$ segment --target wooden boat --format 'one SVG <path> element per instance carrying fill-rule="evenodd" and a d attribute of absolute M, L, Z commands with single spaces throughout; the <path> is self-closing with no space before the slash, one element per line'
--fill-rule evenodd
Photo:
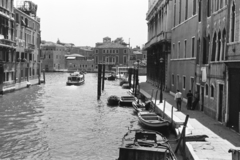
<path fill-rule="evenodd" d="M 79 72 L 75 72 L 69 75 L 71 76 L 68 77 L 68 81 L 65 83 L 68 85 L 80 85 L 84 83 L 85 79 L 85 78 L 84 74 L 83 74 Z"/>
<path fill-rule="evenodd" d="M 152 160 L 177 160 L 177 159 L 166 137 L 165 137 L 160 133 L 155 131 L 145 130 L 129 130 L 124 136 L 122 140 L 122 144 L 120 148 L 119 149 L 119 158 L 116 160 L 147 160 L 145 159 Z"/>
<path fill-rule="evenodd" d="M 107 80 L 115 80 L 117 78 L 113 75 L 109 75 L 111 76 L 107 77 Z"/>
<path fill-rule="evenodd" d="M 138 100 L 133 96 L 122 96 L 121 98 L 120 96 L 120 100 L 119 104 L 122 106 L 132 106 L 132 102 Z"/>
<path fill-rule="evenodd" d="M 155 113 L 153 112 L 145 111 L 141 111 L 143 112 L 139 112 L 138 115 L 139 121 L 143 124 L 148 127 L 158 128 L 160 127 L 167 126 L 169 125 L 169 121 L 165 120 Z"/>

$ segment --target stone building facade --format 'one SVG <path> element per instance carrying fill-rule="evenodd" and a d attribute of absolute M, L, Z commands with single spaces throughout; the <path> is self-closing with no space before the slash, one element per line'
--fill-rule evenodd
<path fill-rule="evenodd" d="M 51 71 L 51 72 L 56 71 L 65 71 L 66 69 L 66 64 L 65 55 L 67 54 L 66 49 L 64 46 L 58 44 L 52 43 L 46 43 L 41 45 L 41 55 L 42 63 L 41 67 L 43 70 L 44 68 L 46 72 Z"/>
<path fill-rule="evenodd" d="M 31 16 L 22 8 L 16 8 L 15 10 L 16 26 L 15 24 L 16 29 L 15 33 L 16 39 L 16 86 L 17 88 L 21 88 L 26 86 L 26 82 L 28 81 L 32 84 L 38 84 L 38 81 L 40 74 L 39 70 L 40 66 L 39 53 L 40 55 L 40 20 L 35 14 L 35 16 Z"/>
<path fill-rule="evenodd" d="M 178 88 L 182 93 L 186 101 L 186 93 L 190 90 L 199 94 L 200 101 L 196 109 L 202 111 L 206 114 L 217 120 L 221 123 L 239 132 L 240 132 L 240 103 L 239 99 L 240 91 L 240 49 L 239 45 L 240 35 L 240 15 L 239 10 L 240 6 L 240 2 L 235 0 L 218 0 L 214 1 L 210 0 L 181 0 L 165 1 L 151 0 L 149 6 L 147 17 L 152 8 L 156 12 L 158 12 L 158 3 L 172 2 L 169 12 L 171 12 L 169 17 L 165 21 L 171 21 L 172 25 L 171 32 L 171 52 L 169 62 L 166 70 L 166 86 L 173 95 Z M 154 64 L 156 58 L 151 58 L 154 52 L 154 45 L 148 45 L 156 38 L 156 32 L 160 27 L 157 23 L 158 16 L 154 17 L 153 22 L 149 21 L 148 26 L 148 32 L 150 36 L 146 45 L 148 57 L 148 64 Z M 148 65 L 148 70 L 147 79 L 151 81 L 159 81 L 160 77 L 156 76 L 154 80 L 153 76 L 160 68 L 153 67 Z"/>

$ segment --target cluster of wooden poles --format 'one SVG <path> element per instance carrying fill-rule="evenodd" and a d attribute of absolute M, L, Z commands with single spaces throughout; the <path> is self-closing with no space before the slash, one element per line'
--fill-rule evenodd
<path fill-rule="evenodd" d="M 132 93 L 136 96 L 137 96 L 137 92 L 140 91 L 139 79 L 138 74 L 139 76 L 139 72 L 138 69 L 134 68 L 128 68 L 128 77 L 129 87 L 130 89 L 133 88 Z M 131 80 L 132 82 L 132 76 L 133 78 L 133 85 L 130 83 L 132 83 Z"/>

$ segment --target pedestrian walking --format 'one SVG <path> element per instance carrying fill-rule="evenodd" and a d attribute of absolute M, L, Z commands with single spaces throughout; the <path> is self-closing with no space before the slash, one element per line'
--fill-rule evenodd
<path fill-rule="evenodd" d="M 196 91 L 194 95 L 194 101 L 192 106 L 192 110 L 196 110 L 194 109 L 196 108 L 199 101 L 199 93 Z"/>
<path fill-rule="evenodd" d="M 176 102 L 178 112 L 179 111 L 181 111 L 181 106 L 182 98 L 182 94 L 178 89 L 177 92 L 175 95 L 174 99 Z"/>
<path fill-rule="evenodd" d="M 193 95 L 190 89 L 189 92 L 187 94 L 187 108 L 188 110 L 192 108 L 192 105 Z"/>

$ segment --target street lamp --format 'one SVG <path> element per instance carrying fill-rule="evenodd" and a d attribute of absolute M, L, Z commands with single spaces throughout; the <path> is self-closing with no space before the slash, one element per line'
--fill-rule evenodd
<path fill-rule="evenodd" d="M 161 56 L 160 61 L 160 72 L 161 70 L 160 74 L 161 72 L 160 77 L 160 86 L 161 84 L 160 93 L 160 103 L 162 103 L 163 97 L 163 92 L 162 94 L 163 88 L 163 68 L 164 60 Z"/>

